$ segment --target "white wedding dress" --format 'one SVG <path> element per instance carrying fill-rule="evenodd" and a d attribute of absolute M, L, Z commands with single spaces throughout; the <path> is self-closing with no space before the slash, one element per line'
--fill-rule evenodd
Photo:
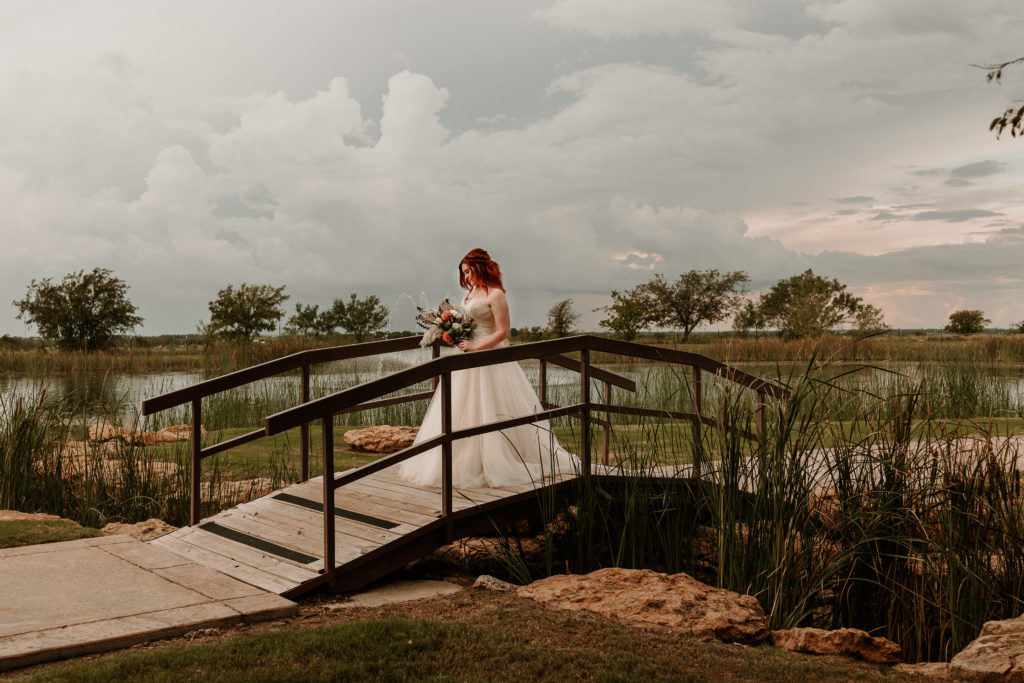
<path fill-rule="evenodd" d="M 452 443 L 452 482 L 456 488 L 491 487 L 537 482 L 554 473 L 579 473 L 579 460 L 559 445 L 547 420 L 458 440 Z M 543 410 L 537 395 L 517 362 L 512 362 L 452 372 L 452 428 L 456 430 L 534 414 Z M 441 486 L 442 450 L 438 447 L 406 460 L 399 465 L 399 475 L 403 479 L 418 486 Z M 441 399 L 439 386 L 432 398 L 414 444 L 441 434 Z M 488 335 L 494 331 L 495 325 L 490 305 L 486 301 L 463 301 L 465 311 L 476 324 L 475 334 Z M 506 339 L 498 346 L 505 347 L 509 345 Z"/>

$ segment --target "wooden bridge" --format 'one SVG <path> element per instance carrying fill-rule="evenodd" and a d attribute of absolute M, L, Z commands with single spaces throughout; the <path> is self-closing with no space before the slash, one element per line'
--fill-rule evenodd
<path fill-rule="evenodd" d="M 189 402 L 192 408 L 191 478 L 191 524 L 152 543 L 263 589 L 294 597 L 327 584 L 338 590 L 355 590 L 458 538 L 493 533 L 497 525 L 539 516 L 541 495 L 570 495 L 575 488 L 614 474 L 592 462 L 592 427 L 603 429 L 602 460 L 607 463 L 612 414 L 661 417 L 688 422 L 693 429 L 693 476 L 699 476 L 702 468 L 701 429 L 727 424 L 702 412 L 703 373 L 709 373 L 756 392 L 758 433 L 741 433 L 754 440 L 764 435 L 766 402 L 789 397 L 786 389 L 697 354 L 586 335 L 465 354 L 440 355 L 440 345 L 433 346 L 432 360 L 312 401 L 308 393 L 312 365 L 418 348 L 419 336 L 301 352 L 143 401 L 144 416 Z M 580 471 L 518 486 L 457 489 L 452 486 L 452 443 L 459 439 L 564 416 L 576 418 L 580 424 Z M 202 460 L 241 444 L 298 427 L 300 429 L 301 482 L 201 520 L 200 495 Z M 442 434 L 348 472 L 334 472 L 333 417 L 404 402 L 428 400 L 434 392 L 408 393 L 427 380 L 440 389 Z M 540 361 L 539 394 L 544 411 L 454 431 L 451 416 L 451 375 L 459 370 L 531 359 Z M 296 369 L 302 371 L 298 405 L 267 417 L 263 428 L 204 448 L 200 442 L 203 397 Z M 595 366 L 591 356 L 596 353 L 688 366 L 693 370 L 689 391 L 693 410 L 682 412 L 613 404 L 613 389 L 636 391 L 634 381 Z M 439 446 L 442 453 L 441 487 L 415 487 L 399 479 L 394 465 Z M 551 364 L 579 373 L 579 401 L 559 407 L 548 401 L 547 371 Z M 322 471 L 333 476 L 309 478 L 309 423 L 322 422 Z"/>

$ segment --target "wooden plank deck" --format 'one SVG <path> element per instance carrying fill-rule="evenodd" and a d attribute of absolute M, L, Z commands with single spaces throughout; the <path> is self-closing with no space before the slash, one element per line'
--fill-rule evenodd
<path fill-rule="evenodd" d="M 566 488 L 575 477 L 565 474 L 540 484 L 529 483 L 510 487 L 454 489 L 452 514 L 448 521 L 441 519 L 441 489 L 436 487 L 415 487 L 399 479 L 393 467 L 344 486 L 335 492 L 335 547 L 337 572 L 332 582 L 323 576 L 322 478 L 318 477 L 296 484 L 222 512 L 150 542 L 152 544 L 250 584 L 292 598 L 329 582 L 343 591 L 356 589 L 452 540 L 474 533 L 489 533 L 499 521 L 540 514 L 536 493 L 546 487 Z"/>

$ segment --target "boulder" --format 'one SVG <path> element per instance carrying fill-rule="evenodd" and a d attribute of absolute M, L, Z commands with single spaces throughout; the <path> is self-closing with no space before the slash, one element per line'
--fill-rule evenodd
<path fill-rule="evenodd" d="M 382 425 L 358 430 L 349 430 L 344 435 L 344 440 L 351 448 L 361 451 L 379 453 L 392 453 L 411 446 L 420 428 L 416 427 Z"/>
<path fill-rule="evenodd" d="M 191 426 L 186 424 L 180 424 L 167 427 L 159 431 L 159 433 L 166 434 L 173 434 L 178 436 L 180 440 L 187 440 L 191 438 L 192 430 Z M 205 438 L 208 434 L 207 430 L 204 426 L 200 425 L 200 437 Z"/>
<path fill-rule="evenodd" d="M 607 568 L 584 575 L 559 575 L 540 580 L 517 589 L 517 594 L 554 607 L 595 612 L 629 624 L 666 627 L 702 637 L 714 637 L 724 641 L 754 644 L 762 642 L 768 638 L 767 620 L 761 606 L 754 597 L 708 586 L 683 573 L 670 575 L 647 570 Z"/>
<path fill-rule="evenodd" d="M 444 561 L 472 572 L 504 572 L 508 561 L 504 558 L 519 560 L 530 566 L 543 566 L 546 553 L 546 543 L 533 537 L 471 537 L 458 540 L 449 545 L 443 546 L 434 551 L 433 556 Z"/>
<path fill-rule="evenodd" d="M 126 535 L 143 542 L 149 541 L 176 530 L 177 528 L 168 524 L 160 519 L 151 518 L 143 522 L 133 524 L 111 523 L 104 526 L 102 531 L 109 534 L 117 534 Z"/>
<path fill-rule="evenodd" d="M 171 426 L 158 431 L 143 432 L 120 426 L 103 423 L 88 426 L 87 433 L 87 439 L 91 442 L 106 442 L 115 439 L 122 439 L 131 443 L 144 444 L 169 443 L 180 441 L 188 441 L 191 437 L 191 426 L 184 424 Z M 208 434 L 206 428 L 201 428 L 201 438 Z"/>
<path fill-rule="evenodd" d="M 119 426 L 102 423 L 98 423 L 87 427 L 87 437 L 89 441 L 102 442 L 109 441 L 116 438 L 126 439 L 130 439 L 133 433 L 132 430 Z"/>
<path fill-rule="evenodd" d="M 792 629 L 772 631 L 770 635 L 773 646 L 791 651 L 814 654 L 843 655 L 874 663 L 895 664 L 900 662 L 901 648 L 896 642 L 880 637 L 874 637 L 862 630 L 850 628 L 831 630 L 812 628 L 796 628 Z"/>
<path fill-rule="evenodd" d="M 135 432 L 129 437 L 137 443 L 146 444 L 172 443 L 180 441 L 187 441 L 191 439 L 192 430 L 190 426 L 182 424 L 183 425 L 174 425 L 155 432 Z M 208 433 L 206 429 L 201 426 L 200 438 L 205 437 Z"/>
<path fill-rule="evenodd" d="M 184 441 L 189 439 L 189 435 L 181 436 L 178 432 L 168 431 L 157 431 L 155 432 L 138 432 L 134 434 L 133 438 L 135 442 L 147 445 L 167 443 L 174 443 L 180 441 Z"/>
<path fill-rule="evenodd" d="M 923 662 L 916 664 L 909 664 L 903 663 L 895 665 L 893 669 L 895 673 L 929 678 L 950 679 L 950 664 L 943 662 Z"/>
<path fill-rule="evenodd" d="M 518 585 L 501 580 L 489 575 L 485 574 L 477 577 L 473 584 L 473 588 L 495 592 L 514 592 L 518 589 Z"/>
<path fill-rule="evenodd" d="M 506 529 L 507 537 L 471 537 L 458 540 L 434 551 L 433 556 L 474 573 L 505 572 L 510 561 L 530 567 L 542 567 L 546 564 L 550 537 L 555 543 L 551 550 L 557 552 L 557 540 L 567 533 L 576 514 L 575 507 L 570 507 L 569 512 L 560 512 L 535 535 L 527 535 L 533 526 L 528 520 L 517 523 Z"/>
<path fill-rule="evenodd" d="M 953 657 L 950 663 L 950 671 L 955 675 L 969 679 L 1012 681 L 1024 681 L 1024 616 L 1013 619 L 987 622 L 983 625 L 980 635 L 959 653 Z"/>
<path fill-rule="evenodd" d="M 103 442 L 98 442 L 74 440 L 64 442 L 55 444 L 66 465 L 72 461 L 80 466 L 88 458 L 100 458 L 111 459 L 117 456 L 117 445 L 111 441 Z"/>

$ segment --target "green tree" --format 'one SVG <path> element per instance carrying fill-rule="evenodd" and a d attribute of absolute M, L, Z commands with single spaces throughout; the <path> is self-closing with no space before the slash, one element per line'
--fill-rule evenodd
<path fill-rule="evenodd" d="M 277 323 L 285 314 L 281 304 L 290 297 L 284 293 L 285 286 L 275 287 L 268 285 L 251 285 L 243 283 L 236 289 L 232 284 L 219 291 L 216 299 L 209 302 L 210 320 L 208 329 L 212 332 L 239 340 L 250 341 L 259 333 L 273 331 Z"/>
<path fill-rule="evenodd" d="M 554 337 L 563 337 L 571 335 L 575 330 L 575 326 L 580 318 L 580 314 L 575 311 L 572 299 L 566 299 L 558 302 L 552 306 L 547 315 L 548 324 L 547 331 Z"/>
<path fill-rule="evenodd" d="M 854 330 L 857 334 L 866 335 L 876 334 L 885 331 L 889 329 L 889 325 L 885 323 L 883 312 L 879 308 L 866 303 L 856 315 L 854 319 Z"/>
<path fill-rule="evenodd" d="M 1024 105 L 1018 108 L 1009 107 L 999 116 L 993 119 L 990 125 L 990 131 L 995 131 L 997 140 L 1008 127 L 1013 138 L 1024 135 Z M 988 71 L 986 77 L 989 82 L 1001 83 L 1002 69 L 1012 65 L 1024 63 L 1024 56 L 1003 63 L 983 65 L 974 65 Z"/>
<path fill-rule="evenodd" d="M 296 313 L 291 316 L 286 323 L 286 330 L 303 337 L 319 336 L 327 334 L 334 329 L 332 310 L 320 312 L 318 305 L 304 306 L 300 303 L 296 303 Z"/>
<path fill-rule="evenodd" d="M 756 299 L 746 299 L 739 306 L 733 319 L 732 328 L 738 333 L 743 336 L 748 335 L 752 329 L 756 335 L 767 328 L 768 324 L 761 312 L 760 308 Z"/>
<path fill-rule="evenodd" d="M 370 295 L 361 299 L 354 292 L 347 302 L 342 299 L 335 299 L 331 310 L 323 312 L 325 321 L 322 328 L 329 332 L 339 327 L 356 337 L 356 343 L 362 343 L 366 337 L 384 329 L 388 325 L 390 312 L 388 308 L 384 306 L 376 295 Z"/>
<path fill-rule="evenodd" d="M 600 326 L 627 341 L 634 339 L 640 332 L 648 328 L 654 321 L 655 314 L 652 299 L 644 285 L 640 285 L 626 291 L 611 290 L 612 301 L 610 305 L 597 308 L 593 311 L 604 311 L 609 315 L 599 322 Z"/>
<path fill-rule="evenodd" d="M 809 269 L 803 273 L 781 280 L 760 296 L 757 306 L 758 314 L 766 326 L 776 328 L 783 337 L 794 338 L 820 334 L 850 323 L 855 323 L 859 315 L 864 315 L 875 324 L 884 324 L 879 310 L 863 303 L 862 299 L 847 291 L 847 286 L 834 279 L 828 279 L 815 274 Z"/>
<path fill-rule="evenodd" d="M 643 286 L 650 298 L 655 324 L 670 329 L 682 330 L 684 343 L 696 327 L 705 324 L 710 324 L 726 319 L 739 305 L 750 277 L 743 271 L 720 273 L 716 268 L 703 271 L 691 270 L 683 274 L 672 284 L 659 274 Z"/>
<path fill-rule="evenodd" d="M 510 337 L 514 338 L 518 341 L 524 343 L 544 340 L 547 334 L 544 328 L 535 325 L 527 328 L 510 328 Z"/>
<path fill-rule="evenodd" d="M 38 281 L 32 280 L 24 298 L 12 302 L 19 312 L 16 317 L 36 326 L 41 337 L 55 343 L 59 348 L 91 351 L 111 348 L 119 333 L 128 333 L 144 321 L 137 313 L 137 309 L 127 297 L 128 284 L 113 275 L 110 269 L 96 268 L 87 274 L 84 270 L 66 275 L 58 285 L 48 278 Z"/>
<path fill-rule="evenodd" d="M 959 310 L 949 314 L 948 323 L 944 329 L 949 332 L 956 334 L 973 334 L 982 332 L 987 324 L 991 324 L 991 320 L 986 318 L 983 311 L 979 310 Z"/>
<path fill-rule="evenodd" d="M 1020 321 L 1011 325 L 1010 331 L 1015 334 L 1024 334 L 1024 320 Z"/>

